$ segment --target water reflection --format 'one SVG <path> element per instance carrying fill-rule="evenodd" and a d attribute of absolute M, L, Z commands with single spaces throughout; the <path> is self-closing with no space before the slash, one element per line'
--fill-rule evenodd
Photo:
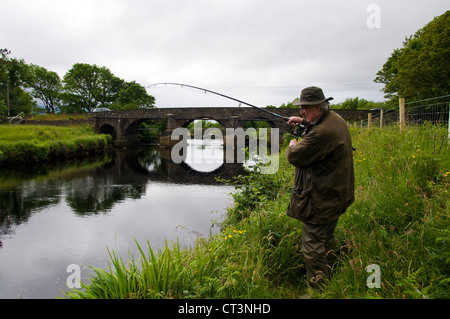
<path fill-rule="evenodd" d="M 229 179 L 244 172 L 241 164 L 223 164 L 211 171 L 211 166 L 197 172 L 189 162 L 177 165 L 172 162 L 168 151 L 149 146 L 136 149 L 115 151 L 99 158 L 31 169 L 27 171 L 3 172 L 0 176 L 0 244 L 0 287 L 0 298 L 50 298 L 60 294 L 60 289 L 65 290 L 66 267 L 70 264 L 105 266 L 109 258 L 106 247 L 111 247 L 124 256 L 135 246 L 134 239 L 144 243 L 147 239 L 157 248 L 164 243 L 164 239 L 174 240 L 178 237 L 190 236 L 180 225 L 196 233 L 207 235 L 212 229 L 212 220 L 219 218 L 210 214 L 215 211 L 223 211 L 229 200 L 230 186 L 218 185 L 215 178 L 220 176 Z M 182 238 L 181 242 L 192 243 L 192 238 Z"/>
<path fill-rule="evenodd" d="M 224 155 L 223 140 L 208 140 L 192 139 L 188 142 L 187 153 L 186 158 L 184 162 L 192 169 L 199 172 L 213 172 L 221 168 L 224 163 Z"/>
<path fill-rule="evenodd" d="M 156 146 L 147 146 L 136 149 L 118 150 L 94 162 L 92 160 L 73 163 L 67 163 L 54 167 L 41 168 L 28 174 L 21 172 L 3 172 L 0 182 L 0 224 L 1 234 L 7 233 L 8 225 L 21 223 L 26 221 L 32 212 L 45 207 L 58 204 L 63 198 L 76 215 L 95 214 L 109 211 L 115 204 L 128 198 L 133 199 L 139 199 L 145 194 L 147 183 L 152 182 L 168 182 L 180 184 L 217 184 L 216 177 L 229 179 L 244 172 L 241 164 L 229 164 L 223 165 L 223 161 L 217 159 L 223 157 L 223 151 L 216 147 L 216 151 L 211 151 L 214 146 L 208 145 L 204 154 L 198 152 L 202 144 L 194 143 L 192 149 L 195 157 L 188 156 L 185 163 L 175 164 L 170 160 L 170 150 L 161 150 Z"/>

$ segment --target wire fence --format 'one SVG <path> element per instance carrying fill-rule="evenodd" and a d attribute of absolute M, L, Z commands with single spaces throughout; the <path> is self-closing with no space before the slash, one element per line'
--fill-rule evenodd
<path fill-rule="evenodd" d="M 449 102 L 442 102 L 433 104 L 412 106 L 405 109 L 405 113 L 406 119 L 407 124 L 422 124 L 426 123 L 437 124 L 448 124 L 449 118 Z"/>
<path fill-rule="evenodd" d="M 438 97 L 424 100 L 405 103 L 405 121 L 407 125 L 417 125 L 428 124 L 449 126 L 450 95 L 446 95 Z M 360 122 L 358 126 L 367 127 L 394 125 L 398 124 L 400 120 L 399 107 L 388 110 L 378 109 L 372 109 L 368 118 Z"/>

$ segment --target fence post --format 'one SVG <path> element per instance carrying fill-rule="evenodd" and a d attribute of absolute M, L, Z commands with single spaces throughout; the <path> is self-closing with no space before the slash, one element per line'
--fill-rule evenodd
<path fill-rule="evenodd" d="M 381 109 L 380 112 L 380 128 L 384 127 L 383 126 L 383 109 Z"/>
<path fill-rule="evenodd" d="M 399 114 L 400 128 L 401 130 L 404 129 L 405 125 L 405 100 L 403 97 L 399 97 Z"/>
<path fill-rule="evenodd" d="M 450 101 L 449 103 L 449 114 L 448 129 L 448 143 L 450 146 Z"/>
<path fill-rule="evenodd" d="M 368 113 L 368 128 L 370 128 L 371 127 L 372 113 Z"/>

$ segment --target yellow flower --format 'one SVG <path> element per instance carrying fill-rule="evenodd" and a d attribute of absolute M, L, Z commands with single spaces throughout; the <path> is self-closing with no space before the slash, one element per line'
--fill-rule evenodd
<path fill-rule="evenodd" d="M 446 171 L 444 175 L 446 176 L 449 176 L 450 174 L 450 172 L 448 171 L 447 172 Z"/>
<path fill-rule="evenodd" d="M 413 158 L 415 158 L 415 155 L 412 155 Z"/>

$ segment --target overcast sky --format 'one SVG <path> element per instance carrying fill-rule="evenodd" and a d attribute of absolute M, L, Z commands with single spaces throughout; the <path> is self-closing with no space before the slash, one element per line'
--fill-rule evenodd
<path fill-rule="evenodd" d="M 342 102 L 349 97 L 358 97 L 376 101 L 383 101 L 382 85 L 372 82 L 394 49 L 401 47 L 404 39 L 450 8 L 448 0 L 273 0 L 40 0 L 0 0 L 1 15 L 0 24 L 0 48 L 10 49 L 13 56 L 56 72 L 62 77 L 76 63 L 87 63 L 107 67 L 117 76 L 128 81 L 135 81 L 144 86 L 162 82 L 177 82 L 202 87 L 225 94 L 258 106 L 280 105 L 291 101 L 298 97 L 302 88 L 313 85 L 322 87 L 327 97 L 334 97 L 334 103 Z M 196 90 L 171 86 L 147 87 L 147 92 L 156 98 L 156 106 L 237 106 L 236 102 Z"/>

